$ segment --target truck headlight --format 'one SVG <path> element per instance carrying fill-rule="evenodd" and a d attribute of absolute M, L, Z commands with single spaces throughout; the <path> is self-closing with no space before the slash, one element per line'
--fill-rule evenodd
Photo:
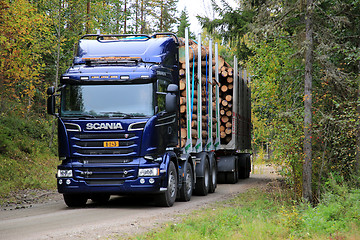
<path fill-rule="evenodd" d="M 73 177 L 73 175 L 72 170 L 64 170 L 58 169 L 57 176 L 58 178 L 67 177 Z"/>
<path fill-rule="evenodd" d="M 139 169 L 138 176 L 141 177 L 157 176 L 159 176 L 159 168 L 142 168 L 144 169 Z"/>

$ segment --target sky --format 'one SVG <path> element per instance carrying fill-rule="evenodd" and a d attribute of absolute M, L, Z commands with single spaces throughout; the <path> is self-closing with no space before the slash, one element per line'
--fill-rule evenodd
<path fill-rule="evenodd" d="M 198 15 L 202 16 L 206 16 L 212 19 L 212 18 L 216 17 L 213 14 L 210 0 L 179 0 L 178 5 L 178 10 L 180 14 L 186 5 L 186 9 L 188 13 L 190 24 L 190 31 L 196 34 L 201 32 L 201 27 L 196 17 Z M 236 0 L 229 0 L 227 1 L 231 6 L 235 7 L 236 5 Z M 217 0 L 217 2 L 221 2 L 219 1 Z"/>

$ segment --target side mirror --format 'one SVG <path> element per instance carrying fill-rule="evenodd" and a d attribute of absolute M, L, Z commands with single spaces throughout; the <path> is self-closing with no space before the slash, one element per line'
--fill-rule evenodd
<path fill-rule="evenodd" d="M 55 92 L 55 88 L 56 87 L 52 86 L 48 88 L 47 91 L 47 95 L 53 95 Z"/>
<path fill-rule="evenodd" d="M 167 93 L 166 95 L 165 104 L 166 112 L 176 112 L 177 108 L 177 98 L 175 94 Z"/>
<path fill-rule="evenodd" d="M 47 113 L 51 115 L 55 115 L 55 97 L 56 96 L 52 95 L 48 97 L 47 102 Z"/>
<path fill-rule="evenodd" d="M 166 112 L 176 112 L 177 108 L 177 94 L 179 90 L 178 86 L 175 84 L 169 84 L 167 88 L 167 92 L 166 96 L 165 103 Z"/>
<path fill-rule="evenodd" d="M 167 92 L 170 93 L 177 94 L 179 90 L 179 87 L 175 84 L 169 84 L 167 88 Z"/>

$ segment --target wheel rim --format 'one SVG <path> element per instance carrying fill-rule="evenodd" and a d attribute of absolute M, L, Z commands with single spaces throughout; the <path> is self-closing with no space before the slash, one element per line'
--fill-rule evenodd
<path fill-rule="evenodd" d="M 186 191 L 188 195 L 191 194 L 192 188 L 192 180 L 191 171 L 189 168 L 186 173 Z"/>
<path fill-rule="evenodd" d="M 207 168 L 204 174 L 205 186 L 208 187 L 209 183 L 209 169 Z"/>
<path fill-rule="evenodd" d="M 170 186 L 168 186 L 170 190 L 170 197 L 174 197 L 176 190 L 176 181 L 175 176 L 173 171 L 172 170 L 169 176 L 169 181 L 168 185 Z"/>
<path fill-rule="evenodd" d="M 212 182 L 214 186 L 216 182 L 216 170 L 217 169 L 213 168 L 212 175 Z"/>

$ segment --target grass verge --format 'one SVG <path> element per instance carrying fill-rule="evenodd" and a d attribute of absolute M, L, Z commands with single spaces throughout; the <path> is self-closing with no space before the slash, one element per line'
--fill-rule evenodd
<path fill-rule="evenodd" d="M 329 192 L 325 194 L 323 199 L 317 207 L 313 208 L 306 204 L 291 202 L 291 197 L 290 190 L 271 184 L 265 189 L 257 188 L 244 193 L 229 201 L 217 203 L 209 208 L 196 211 L 181 222 L 168 224 L 163 228 L 155 230 L 146 234 L 128 238 L 131 239 L 360 239 L 360 190 L 346 190 L 341 193 L 342 197 L 336 192 Z"/>

